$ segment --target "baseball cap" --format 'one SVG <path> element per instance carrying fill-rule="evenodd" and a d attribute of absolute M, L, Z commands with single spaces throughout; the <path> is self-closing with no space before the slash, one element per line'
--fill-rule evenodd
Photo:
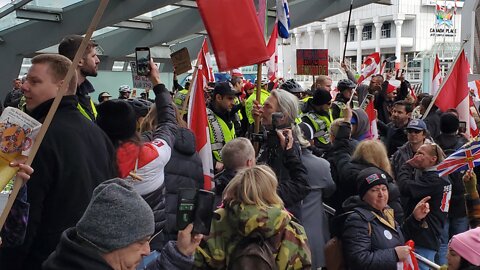
<path fill-rule="evenodd" d="M 423 130 L 427 130 L 427 127 L 424 121 L 420 119 L 412 119 L 407 126 L 406 130 L 410 129 Z"/>
<path fill-rule="evenodd" d="M 213 91 L 213 96 L 219 94 L 223 96 L 224 95 L 236 95 L 237 93 L 238 92 L 234 90 L 232 84 L 228 82 L 220 82 L 222 83 L 217 83 Z"/>

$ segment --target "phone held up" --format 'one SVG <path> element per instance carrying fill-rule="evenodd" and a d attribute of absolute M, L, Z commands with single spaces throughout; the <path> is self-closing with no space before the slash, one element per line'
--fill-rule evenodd
<path fill-rule="evenodd" d="M 150 49 L 147 47 L 137 47 L 136 49 L 135 47 L 136 60 L 137 74 L 140 76 L 148 76 L 150 72 L 150 64 L 149 64 L 151 56 L 150 53 Z"/>
<path fill-rule="evenodd" d="M 179 189 L 177 211 L 177 218 L 176 222 L 178 230 L 183 230 L 188 224 L 193 223 L 193 233 L 207 235 L 210 233 L 211 222 L 214 214 L 214 193 L 206 190 L 198 190 L 190 188 L 191 189 Z"/>

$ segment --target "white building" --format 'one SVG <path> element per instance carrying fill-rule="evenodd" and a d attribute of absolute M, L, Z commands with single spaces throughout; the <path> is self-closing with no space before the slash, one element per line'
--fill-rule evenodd
<path fill-rule="evenodd" d="M 464 1 L 457 1 L 457 15 L 453 14 L 455 1 L 413 0 L 394 0 L 392 5 L 371 4 L 354 10 L 352 12 L 348 33 L 345 57 L 353 69 L 360 70 L 365 57 L 374 52 L 380 52 L 383 59 L 395 55 L 397 59 L 395 65 L 401 68 L 407 68 L 411 81 L 421 82 L 422 75 L 430 74 L 431 63 L 427 61 L 421 61 L 421 57 L 433 58 L 436 53 L 447 62 L 455 57 L 458 46 L 450 46 L 460 44 L 461 14 Z M 343 55 L 349 12 L 345 12 L 328 18 L 323 21 L 314 23 L 294 29 L 290 40 L 285 40 L 279 50 L 279 74 L 287 78 L 294 77 L 300 80 L 305 79 L 310 81 L 312 76 L 296 76 L 296 64 L 295 53 L 296 49 L 328 49 L 330 59 L 329 72 L 335 81 L 344 76 L 339 70 L 339 63 Z M 436 3 L 447 8 L 440 16 L 446 19 L 437 24 Z M 438 44 L 445 44 L 445 46 L 438 46 Z"/>

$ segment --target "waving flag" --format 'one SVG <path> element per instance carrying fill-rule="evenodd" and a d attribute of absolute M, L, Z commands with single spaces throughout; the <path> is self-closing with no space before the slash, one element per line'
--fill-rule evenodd
<path fill-rule="evenodd" d="M 437 92 L 440 86 L 442 81 L 441 74 L 440 63 L 438 55 L 436 55 L 435 62 L 434 61 L 433 76 L 431 90 L 430 94 L 433 95 Z"/>
<path fill-rule="evenodd" d="M 289 9 L 287 0 L 276 0 L 277 5 L 276 6 L 277 15 L 278 27 L 278 32 L 280 37 L 285 39 L 289 37 L 290 20 L 289 15 Z"/>
<path fill-rule="evenodd" d="M 266 63 L 268 70 L 268 71 L 267 75 L 270 81 L 272 81 L 276 78 L 276 74 L 278 70 L 278 62 L 277 43 L 278 31 L 277 24 L 275 24 L 268 43 L 267 46 L 267 51 L 270 56 L 270 59 Z"/>
<path fill-rule="evenodd" d="M 371 100 L 365 109 L 365 111 L 367 114 L 370 126 L 370 131 L 371 137 L 372 139 L 376 139 L 379 138 L 378 130 L 377 125 L 377 118 L 376 113 L 374 108 L 374 104 L 373 100 Z"/>
<path fill-rule="evenodd" d="M 191 85 L 190 100 L 188 108 L 188 127 L 195 135 L 196 150 L 199 154 L 202 161 L 204 178 L 204 189 L 211 190 L 212 186 L 213 172 L 213 161 L 208 124 L 206 106 L 204 96 L 204 89 L 207 85 L 210 76 L 210 69 L 207 62 L 206 55 L 208 52 L 208 46 L 206 40 L 204 40 L 202 47 L 198 55 L 197 62 L 197 67 L 198 67 L 196 75 Z"/>
<path fill-rule="evenodd" d="M 472 169 L 480 164 L 480 143 L 477 138 L 475 140 L 466 144 L 459 149 L 444 160 L 444 161 L 437 165 L 437 170 L 440 176 L 444 176 L 452 173 L 458 171 L 463 171 L 467 170 Z"/>
<path fill-rule="evenodd" d="M 419 270 L 419 268 L 417 260 L 413 252 L 414 248 L 414 243 L 411 239 L 404 244 L 406 245 L 410 247 L 411 247 L 410 254 L 406 261 L 397 263 L 397 270 Z"/>
<path fill-rule="evenodd" d="M 364 67 L 360 76 L 357 81 L 357 84 L 361 84 L 361 82 L 369 77 L 375 73 L 380 62 L 380 55 L 377 51 L 368 56 L 367 57 L 364 63 Z"/>
<path fill-rule="evenodd" d="M 472 81 L 468 82 L 468 87 L 469 85 L 470 90 L 474 96 L 474 101 L 480 101 L 480 80 L 474 80 L 476 81 Z"/>

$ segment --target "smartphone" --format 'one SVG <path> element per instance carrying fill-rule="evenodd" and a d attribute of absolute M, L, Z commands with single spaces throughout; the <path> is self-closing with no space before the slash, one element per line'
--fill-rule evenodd
<path fill-rule="evenodd" d="M 400 69 L 396 71 L 396 80 L 400 80 L 401 77 L 404 77 L 405 73 L 405 69 Z"/>
<path fill-rule="evenodd" d="M 177 230 L 182 230 L 186 228 L 186 226 L 194 221 L 194 214 L 196 198 L 197 194 L 196 189 L 189 188 L 191 189 L 179 189 L 178 192 L 177 216 L 176 220 L 176 224 Z"/>
<path fill-rule="evenodd" d="M 150 64 L 149 64 L 151 56 L 150 53 L 150 49 L 147 47 L 137 47 L 136 49 L 135 47 L 136 60 L 137 74 L 141 76 L 148 76 L 150 72 Z"/>
<path fill-rule="evenodd" d="M 365 110 L 369 103 L 374 97 L 375 96 L 369 93 L 368 92 L 361 104 L 360 107 L 361 108 Z"/>
<path fill-rule="evenodd" d="M 215 193 L 205 190 L 199 190 L 197 194 L 196 206 L 195 207 L 193 225 L 193 233 L 197 234 L 210 235 L 210 230 L 211 224 L 214 212 L 214 199 Z"/>
<path fill-rule="evenodd" d="M 458 133 L 466 133 L 466 122 L 464 121 L 460 121 L 459 124 Z"/>

